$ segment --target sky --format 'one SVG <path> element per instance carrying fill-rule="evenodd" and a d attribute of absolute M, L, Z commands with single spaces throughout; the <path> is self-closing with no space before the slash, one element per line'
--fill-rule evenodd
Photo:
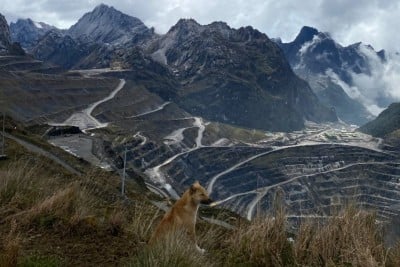
<path fill-rule="evenodd" d="M 397 28 L 400 23 L 400 0 L 394 0 L 256 0 L 62 0 L 0 0 L 0 13 L 6 16 L 8 21 L 14 21 L 19 18 L 29 18 L 56 26 L 60 28 L 68 28 L 72 25 L 85 13 L 90 11 L 100 3 L 110 5 L 123 12 L 141 19 L 147 26 L 155 28 L 157 33 L 164 33 L 181 18 L 192 18 L 202 24 L 208 24 L 214 21 L 225 21 L 232 27 L 237 28 L 250 25 L 271 37 L 279 37 L 286 42 L 293 40 L 303 25 L 314 27 L 323 32 L 329 32 L 334 39 L 344 46 L 360 41 L 367 44 L 371 44 L 376 50 L 384 49 L 390 51 L 399 51 L 400 37 Z"/>

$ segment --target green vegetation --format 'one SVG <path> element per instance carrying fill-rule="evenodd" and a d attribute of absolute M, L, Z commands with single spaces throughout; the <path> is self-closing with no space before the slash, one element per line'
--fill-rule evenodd
<path fill-rule="evenodd" d="M 206 126 L 207 134 L 211 135 L 211 136 L 215 135 L 216 136 L 220 135 L 223 136 L 231 140 L 235 140 L 245 142 L 256 142 L 266 138 L 265 133 L 262 131 L 257 130 L 253 129 L 248 129 L 239 127 L 235 127 L 228 124 L 226 124 L 215 122 L 216 123 L 211 123 Z"/>
<path fill-rule="evenodd" d="M 381 113 L 379 115 L 376 119 L 366 124 L 359 128 L 360 131 L 370 134 L 377 137 L 384 137 L 397 130 L 400 129 L 400 103 L 393 103 L 385 110 Z"/>

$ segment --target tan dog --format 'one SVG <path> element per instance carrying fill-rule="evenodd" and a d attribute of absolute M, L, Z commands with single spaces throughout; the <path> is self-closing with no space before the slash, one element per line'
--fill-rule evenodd
<path fill-rule="evenodd" d="M 165 215 L 155 230 L 149 242 L 151 244 L 163 237 L 176 231 L 183 231 L 188 233 L 189 237 L 195 244 L 196 248 L 199 252 L 203 253 L 206 251 L 198 247 L 196 240 L 195 231 L 195 227 L 197 216 L 197 212 L 200 204 L 208 204 L 212 203 L 205 188 L 203 187 L 197 181 L 187 190 L 186 190 L 182 196 L 172 207 Z"/>

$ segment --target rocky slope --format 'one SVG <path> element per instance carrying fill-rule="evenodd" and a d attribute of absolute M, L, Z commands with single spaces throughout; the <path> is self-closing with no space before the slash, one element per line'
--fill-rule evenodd
<path fill-rule="evenodd" d="M 279 47 L 275 44 L 265 35 L 250 27 L 234 29 L 222 22 L 216 22 L 209 25 L 201 25 L 191 19 L 182 19 L 163 36 L 151 44 L 147 52 L 151 54 L 152 58 L 167 67 L 174 75 L 181 85 L 178 91 L 177 103 L 190 113 L 201 116 L 211 120 L 253 128 L 257 128 L 273 130 L 288 130 L 299 129 L 303 127 L 304 120 L 321 121 L 332 121 L 337 120 L 334 112 L 322 106 L 307 84 L 293 73 Z"/>
<path fill-rule="evenodd" d="M 359 128 L 360 131 L 379 137 L 384 137 L 395 132 L 400 129 L 400 103 L 393 103 L 385 110 L 375 119 Z"/>
<path fill-rule="evenodd" d="M 11 39 L 8 25 L 3 15 L 0 15 L 0 52 L 3 53 L 8 52 L 8 48 L 9 48 L 11 44 Z"/>
<path fill-rule="evenodd" d="M 86 40 L 76 39 L 68 35 L 63 34 L 60 32 L 51 30 L 45 34 L 31 50 L 32 53 L 37 59 L 53 63 L 67 69 L 79 66 L 83 62 L 93 53 L 104 48 L 103 46 Z M 104 52 L 103 56 L 96 58 L 96 63 L 92 63 L 90 67 L 104 67 L 110 65 L 106 59 L 108 54 Z"/>
<path fill-rule="evenodd" d="M 42 38 L 45 34 L 51 30 L 56 31 L 61 33 L 61 31 L 55 27 L 42 22 L 35 22 L 30 19 L 18 19 L 15 23 L 13 22 L 10 23 L 10 29 L 11 37 L 12 41 L 20 43 L 23 48 L 28 51 L 36 45 L 40 38 Z"/>
<path fill-rule="evenodd" d="M 4 16 L 0 13 L 0 55 L 24 55 L 25 53 L 21 47 L 18 43 L 13 43 L 11 40 L 10 30 L 6 20 Z"/>
<path fill-rule="evenodd" d="M 92 11 L 86 14 L 75 24 L 67 31 L 67 34 L 75 38 L 79 38 L 85 36 L 97 43 L 115 45 L 127 43 L 141 43 L 152 37 L 154 34 L 153 30 L 147 28 L 139 19 L 127 15 L 113 8 L 103 4 L 101 4 Z"/>
<path fill-rule="evenodd" d="M 192 115 L 198 115 L 210 120 L 253 128 L 285 131 L 303 128 L 305 119 L 316 122 L 337 120 L 335 112 L 322 105 L 307 84 L 294 74 L 279 47 L 265 35 L 250 27 L 234 29 L 221 22 L 216 22 L 209 25 L 200 25 L 196 21 L 182 19 L 165 35 L 157 36 L 139 20 L 124 14 L 111 7 L 101 5 L 85 15 L 63 35 L 52 32 L 43 37 L 33 49 L 33 54 L 40 59 L 61 65 L 65 68 L 83 68 L 104 67 L 140 69 L 142 74 L 133 72 L 143 85 L 152 83 L 149 79 L 162 81 L 163 86 L 152 86 L 149 90 L 160 95 L 167 100 L 172 100 Z"/>
<path fill-rule="evenodd" d="M 340 119 L 347 122 L 360 125 L 373 118 L 372 114 L 356 99 L 349 97 L 349 88 L 354 85 L 353 76 L 359 74 L 364 74 L 370 77 L 372 70 L 372 64 L 365 51 L 376 55 L 382 62 L 385 61 L 385 51 L 375 52 L 371 46 L 367 46 L 359 43 L 344 47 L 339 44 L 332 39 L 329 34 L 320 32 L 314 28 L 308 27 L 303 27 L 297 37 L 291 43 L 282 43 L 278 41 L 296 74 L 308 81 L 310 85 L 321 101 L 328 106 L 334 107 Z"/>

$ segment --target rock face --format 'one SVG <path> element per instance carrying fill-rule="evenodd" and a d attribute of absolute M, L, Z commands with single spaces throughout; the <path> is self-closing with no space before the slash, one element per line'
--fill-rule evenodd
<path fill-rule="evenodd" d="M 346 122 L 360 125 L 373 118 L 372 114 L 358 101 L 349 97 L 344 89 L 349 88 L 354 85 L 353 78 L 353 74 L 360 74 L 371 75 L 371 63 L 365 52 L 375 54 L 381 61 L 385 61 L 385 51 L 375 52 L 371 46 L 367 46 L 359 43 L 344 47 L 334 41 L 327 33 L 323 33 L 311 27 L 303 27 L 297 37 L 291 43 L 281 43 L 278 39 L 277 43 L 281 46 L 293 69 L 299 76 L 306 80 L 322 102 L 326 105 L 335 108 L 339 118 Z"/>
<path fill-rule="evenodd" d="M 139 19 L 129 16 L 118 11 L 111 7 L 101 4 L 95 8 L 92 12 L 87 13 L 75 24 L 68 30 L 64 32 L 58 30 L 52 29 L 42 36 L 30 50 L 33 55 L 39 59 L 59 65 L 65 69 L 78 68 L 100 68 L 109 67 L 117 50 L 143 45 L 151 40 L 155 35 L 152 29 L 147 28 Z"/>
<path fill-rule="evenodd" d="M 242 28 L 236 30 L 231 28 L 223 22 L 216 22 L 209 25 L 200 25 L 192 19 L 182 19 L 163 36 L 151 44 L 147 52 L 151 54 L 152 58 L 168 67 L 179 81 L 181 86 L 178 92 L 179 97 L 176 101 L 186 110 L 193 114 L 202 116 L 208 119 L 246 127 L 285 131 L 302 128 L 304 120 L 321 121 L 336 121 L 335 112 L 322 106 L 308 85 L 294 74 L 278 46 L 265 35 L 250 27 Z"/>
<path fill-rule="evenodd" d="M 127 15 L 113 8 L 103 4 L 101 4 L 95 8 L 92 12 L 87 13 L 74 25 L 66 33 L 76 38 L 86 36 L 95 42 L 105 44 L 103 43 L 114 45 L 122 44 L 130 42 L 133 43 L 138 43 L 143 42 L 153 36 L 153 31 L 145 26 L 139 19 Z"/>
<path fill-rule="evenodd" d="M 8 50 L 11 44 L 11 40 L 9 28 L 6 20 L 4 16 L 0 14 L 0 53 L 4 53 L 8 52 Z"/>
<path fill-rule="evenodd" d="M 5 18 L 1 13 L 0 15 L 0 55 L 25 55 L 25 53 L 21 47 L 18 43 L 12 43 L 11 38 L 10 31 L 9 27 Z"/>
<path fill-rule="evenodd" d="M 360 131 L 379 137 L 384 137 L 395 132 L 400 129 L 400 103 L 393 103 L 385 110 L 381 113 L 379 115 L 376 119 L 366 124 L 359 128 Z"/>
<path fill-rule="evenodd" d="M 44 35 L 31 50 L 36 58 L 59 65 L 67 69 L 74 68 L 129 68 L 141 71 L 133 75 L 137 81 L 147 86 L 155 81 L 159 81 L 159 85 L 151 86 L 150 90 L 168 100 L 172 100 L 189 113 L 201 116 L 209 120 L 247 127 L 267 130 L 286 131 L 302 129 L 306 120 L 318 122 L 337 120 L 335 111 L 321 104 L 306 82 L 300 79 L 295 75 L 280 48 L 265 35 L 250 27 L 232 29 L 224 22 L 216 22 L 209 25 L 200 25 L 194 20 L 182 19 L 163 36 L 156 35 L 138 19 L 131 17 L 105 5 L 101 5 L 85 15 L 64 34 L 53 30 Z"/>
<path fill-rule="evenodd" d="M 15 42 L 19 42 L 24 49 L 29 50 L 35 46 L 41 37 L 42 37 L 50 30 L 62 32 L 55 27 L 42 22 L 35 22 L 30 19 L 19 19 L 14 24 L 13 21 L 10 25 L 11 39 Z"/>
<path fill-rule="evenodd" d="M 46 35 L 42 37 L 37 45 L 33 47 L 31 51 L 36 58 L 42 60 L 52 62 L 64 67 L 65 68 L 70 68 L 78 63 L 81 59 L 90 54 L 90 46 L 80 42 L 67 35 L 64 35 L 57 31 L 49 31 Z"/>

